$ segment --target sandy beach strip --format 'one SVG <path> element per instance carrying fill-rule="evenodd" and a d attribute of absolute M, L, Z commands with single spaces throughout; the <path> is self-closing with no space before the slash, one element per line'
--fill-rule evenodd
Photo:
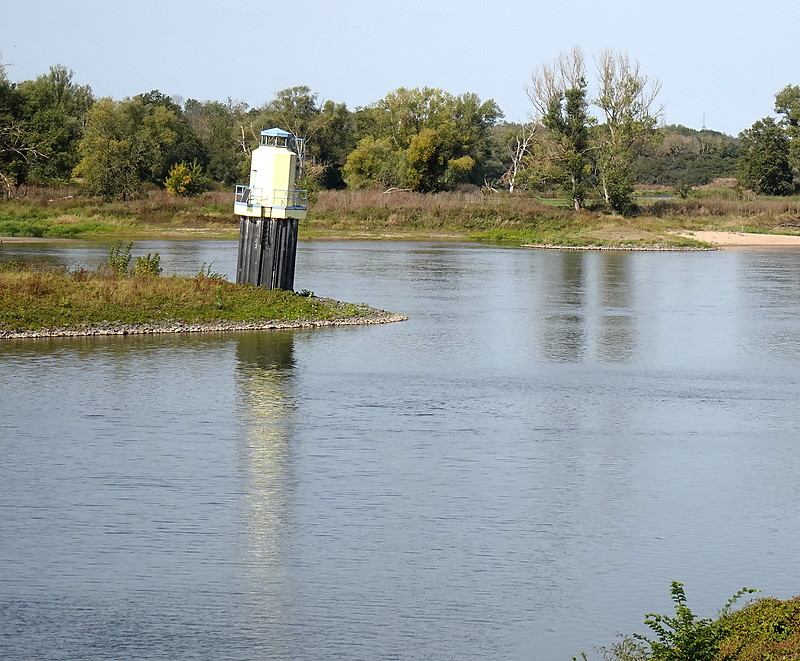
<path fill-rule="evenodd" d="M 715 246 L 722 247 L 800 247 L 800 235 L 789 235 L 718 231 L 688 231 L 679 233 L 684 236 L 708 243 Z"/>

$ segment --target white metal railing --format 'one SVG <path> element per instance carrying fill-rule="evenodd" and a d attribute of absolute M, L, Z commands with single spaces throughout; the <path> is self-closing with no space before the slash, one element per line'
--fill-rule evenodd
<path fill-rule="evenodd" d="M 237 185 L 235 189 L 235 203 L 241 203 L 251 207 L 256 207 L 260 206 L 291 209 L 307 209 L 308 191 L 300 189 L 276 189 L 271 197 L 264 194 L 263 189 L 253 188 L 243 185 Z"/>
<path fill-rule="evenodd" d="M 273 207 L 292 209 L 307 209 L 308 190 L 299 189 L 275 189 L 273 197 Z"/>

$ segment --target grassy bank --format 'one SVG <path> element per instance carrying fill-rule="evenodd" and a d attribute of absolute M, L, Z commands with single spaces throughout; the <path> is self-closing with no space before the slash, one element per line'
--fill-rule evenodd
<path fill-rule="evenodd" d="M 238 223 L 232 212 L 232 194 L 227 192 L 210 192 L 195 198 L 183 198 L 172 196 L 161 190 L 152 190 L 141 200 L 110 202 L 80 196 L 78 188 L 30 188 L 21 196 L 0 202 L 0 236 L 18 237 L 65 238 L 100 236 L 140 237 L 235 236 L 238 231 Z"/>
<path fill-rule="evenodd" d="M 237 285 L 215 277 L 119 276 L 108 270 L 91 271 L 39 270 L 7 264 L 0 272 L 0 337 L 13 333 L 46 329 L 77 330 L 107 329 L 122 326 L 146 327 L 176 325 L 262 324 L 266 322 L 327 322 L 365 318 L 377 312 L 365 306 L 350 304 L 284 291 L 273 291 L 247 285 Z"/>
<path fill-rule="evenodd" d="M 768 597 L 752 601 L 739 610 L 733 610 L 734 605 L 742 598 L 759 591 L 745 588 L 737 592 L 720 610 L 716 618 L 699 618 L 688 605 L 682 583 L 672 582 L 671 592 L 674 605 L 674 615 L 646 614 L 644 622 L 650 629 L 650 635 L 624 636 L 609 648 L 598 648 L 604 661 L 795 661 L 800 659 L 800 596 L 785 600 Z M 579 658 L 588 661 L 589 657 L 582 653 Z"/>
<path fill-rule="evenodd" d="M 679 236 L 677 232 L 691 230 L 712 230 L 793 234 L 800 232 L 800 198 L 748 198 L 728 188 L 697 190 L 687 199 L 662 199 L 644 194 L 638 198 L 639 213 L 631 217 L 614 216 L 601 210 L 573 212 L 565 201 L 555 199 L 539 200 L 527 194 L 469 192 L 424 195 L 401 191 L 322 191 L 315 196 L 307 219 L 300 223 L 301 238 L 432 238 L 581 246 L 591 245 L 606 246 L 661 247 L 699 246 L 699 242 Z M 77 189 L 32 189 L 21 197 L 0 202 L 0 236 L 67 237 L 89 236 L 152 237 L 198 237 L 235 238 L 239 225 L 232 211 L 232 193 L 225 191 L 209 192 L 197 198 L 176 198 L 154 188 L 143 200 L 107 203 L 78 196 Z"/>
<path fill-rule="evenodd" d="M 553 244 L 571 246 L 662 246 L 666 247 L 699 246 L 699 242 L 679 236 L 677 232 L 703 229 L 729 231 L 796 233 L 800 228 L 800 198 L 776 199 L 731 199 L 729 191 L 723 189 L 709 196 L 666 200 L 641 197 L 639 214 L 629 218 L 591 210 L 576 212 L 570 209 L 565 201 L 536 199 L 526 195 L 453 193 L 434 195 L 422 195 L 405 192 L 384 193 L 328 191 L 321 193 L 303 227 L 308 236 L 323 237 L 329 236 L 398 237 L 410 236 L 456 238 L 515 243 Z"/>

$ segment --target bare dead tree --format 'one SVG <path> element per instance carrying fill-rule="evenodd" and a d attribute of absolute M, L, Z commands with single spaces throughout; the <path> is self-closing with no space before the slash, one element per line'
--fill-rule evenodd
<path fill-rule="evenodd" d="M 17 124 L 13 123 L 5 125 L 0 125 L 0 163 L 8 156 L 21 158 L 27 162 L 32 158 L 48 158 L 39 144 L 33 145 L 28 143 L 28 136 L 25 130 Z M 0 190 L 3 197 L 12 197 L 18 189 L 17 179 L 8 173 L 0 170 Z"/>
<path fill-rule="evenodd" d="M 513 132 L 508 145 L 511 155 L 511 164 L 499 181 L 508 186 L 509 192 L 514 192 L 518 177 L 524 168 L 525 160 L 530 155 L 530 149 L 536 135 L 537 129 L 540 126 L 531 121 L 523 124 L 518 131 Z"/>

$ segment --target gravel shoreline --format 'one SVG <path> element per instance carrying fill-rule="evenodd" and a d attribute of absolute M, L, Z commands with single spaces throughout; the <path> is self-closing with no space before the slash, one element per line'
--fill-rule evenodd
<path fill-rule="evenodd" d="M 179 333 L 243 331 L 313 328 L 332 326 L 345 326 L 383 324 L 408 320 L 406 316 L 370 308 L 367 315 L 325 320 L 264 321 L 260 322 L 223 322 L 203 324 L 187 324 L 179 322 L 168 322 L 156 324 L 132 325 L 87 326 L 80 328 L 59 328 L 22 331 L 0 331 L 0 339 L 13 339 L 123 335 L 137 335 Z"/>
<path fill-rule="evenodd" d="M 520 247 L 527 248 L 545 250 L 571 250 L 594 251 L 626 251 L 649 252 L 674 252 L 697 251 L 715 251 L 717 247 L 689 246 L 628 246 L 584 245 L 578 246 L 562 245 L 540 244 L 524 244 Z"/>

